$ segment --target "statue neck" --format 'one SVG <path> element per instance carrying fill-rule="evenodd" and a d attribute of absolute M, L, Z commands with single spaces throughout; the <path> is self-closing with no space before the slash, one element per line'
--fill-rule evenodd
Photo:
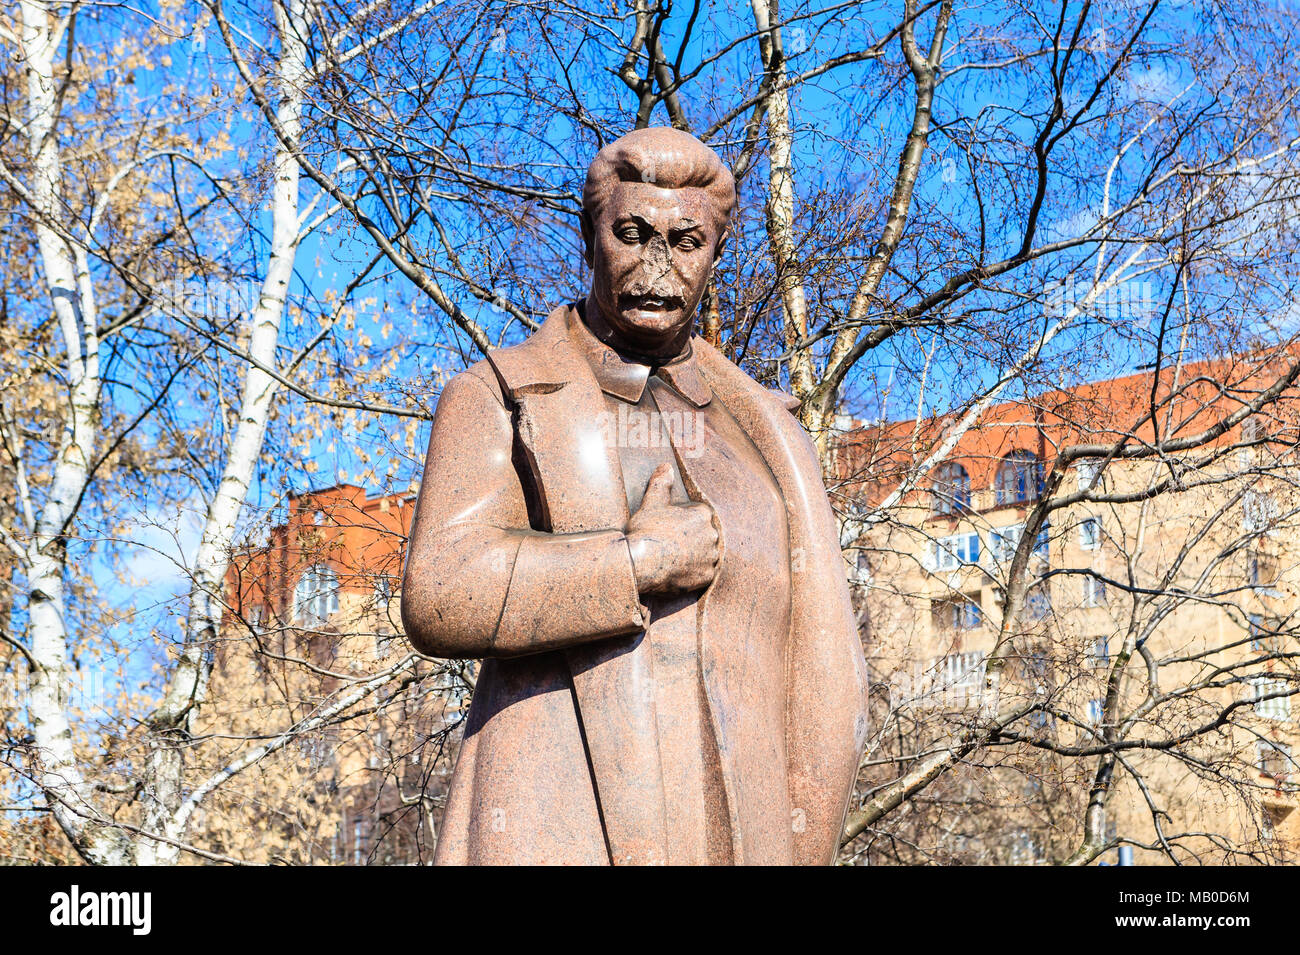
<path fill-rule="evenodd" d="M 686 355 L 689 351 L 694 321 L 688 322 L 676 335 L 659 345 L 629 341 L 607 322 L 599 307 L 592 297 L 588 296 L 586 300 L 579 303 L 579 313 L 585 325 L 597 339 L 617 352 L 624 358 L 654 367 L 668 364 Z"/>

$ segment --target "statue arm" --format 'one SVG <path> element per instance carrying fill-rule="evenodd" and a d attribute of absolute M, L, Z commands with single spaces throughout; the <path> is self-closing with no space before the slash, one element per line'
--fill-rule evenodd
<path fill-rule="evenodd" d="M 645 622 L 626 536 L 617 530 L 572 534 L 549 534 L 530 529 L 524 491 L 512 462 L 513 428 L 494 379 L 470 371 L 449 381 L 438 403 L 408 545 L 402 595 L 402 619 L 408 637 L 420 652 L 439 657 L 508 657 L 564 648 L 642 629 Z"/>

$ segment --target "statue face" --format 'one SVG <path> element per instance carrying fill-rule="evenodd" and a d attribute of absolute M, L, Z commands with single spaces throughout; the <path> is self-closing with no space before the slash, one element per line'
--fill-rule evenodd
<path fill-rule="evenodd" d="M 594 269 L 592 295 L 606 324 L 626 346 L 653 354 L 675 341 L 684 344 L 719 250 L 719 231 L 711 199 L 702 188 L 667 189 L 650 183 L 620 182 L 601 206 L 598 221 L 584 222 L 588 260 Z"/>

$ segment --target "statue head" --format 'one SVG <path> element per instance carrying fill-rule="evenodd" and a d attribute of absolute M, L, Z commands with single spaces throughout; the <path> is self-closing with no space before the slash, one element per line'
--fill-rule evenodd
<path fill-rule="evenodd" d="M 724 246 L 736 197 L 733 176 L 715 152 L 690 134 L 667 126 L 635 130 L 601 149 L 589 166 L 583 196 L 582 226 L 586 260 L 594 272 L 588 303 L 588 321 L 612 343 L 644 355 L 670 356 L 682 350 L 691 333 L 694 316 L 714 266 Z"/>

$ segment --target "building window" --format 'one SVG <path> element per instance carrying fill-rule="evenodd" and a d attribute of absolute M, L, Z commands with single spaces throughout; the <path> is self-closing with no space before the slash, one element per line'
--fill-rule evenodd
<path fill-rule="evenodd" d="M 339 610 L 339 579 L 327 565 L 317 564 L 308 568 L 299 580 L 294 592 L 294 616 L 299 623 L 309 626 L 319 625 L 325 622 L 331 614 Z"/>
<path fill-rule="evenodd" d="M 1105 606 L 1107 599 L 1105 581 L 1092 575 L 1083 577 L 1083 606 L 1088 607 L 1096 607 Z"/>
<path fill-rule="evenodd" d="M 1262 813 L 1260 827 L 1261 840 L 1268 843 L 1275 843 L 1278 839 L 1278 827 L 1279 819 L 1276 813 L 1271 808 L 1265 808 Z"/>
<path fill-rule="evenodd" d="M 1089 649 L 1087 659 L 1090 666 L 1098 668 L 1108 666 L 1110 661 L 1108 643 L 1108 637 L 1100 637 L 1093 643 Z"/>
<path fill-rule="evenodd" d="M 1093 486 L 1094 481 L 1099 477 L 1102 469 L 1102 462 L 1095 459 L 1085 459 L 1078 462 L 1076 466 L 1077 485 L 1079 490 L 1086 490 Z"/>
<path fill-rule="evenodd" d="M 1266 624 L 1263 615 L 1258 613 L 1249 613 L 1248 618 L 1248 630 L 1250 638 L 1250 646 L 1252 650 L 1262 651 L 1271 649 L 1271 643 L 1269 629 Z"/>
<path fill-rule="evenodd" d="M 1288 693 L 1287 681 L 1265 678 L 1255 678 L 1250 681 L 1252 692 L 1251 699 L 1254 703 L 1255 714 L 1263 718 L 1277 720 L 1289 720 L 1291 715 L 1291 700 L 1289 695 L 1274 695 Z"/>
<path fill-rule="evenodd" d="M 1087 517 L 1079 523 L 1080 547 L 1084 550 L 1092 551 L 1098 549 L 1101 543 L 1101 528 L 1100 519 L 1093 517 Z"/>
<path fill-rule="evenodd" d="M 1025 616 L 1030 621 L 1042 621 L 1052 613 L 1052 605 L 1050 591 L 1047 585 L 1043 583 L 1028 589 L 1025 600 Z"/>
<path fill-rule="evenodd" d="M 995 478 L 996 503 L 1000 505 L 1026 502 L 1037 499 L 1043 490 L 1043 472 L 1041 463 L 1033 452 L 1021 450 L 1014 451 L 1002 460 L 998 467 Z"/>
<path fill-rule="evenodd" d="M 312 523 L 317 526 L 323 526 L 326 522 L 326 514 L 321 510 L 316 510 L 313 514 Z"/>
<path fill-rule="evenodd" d="M 977 698 L 983 690 L 986 666 L 985 653 L 980 650 L 946 655 L 932 660 L 932 667 L 937 685 L 936 689 L 947 695 L 962 697 L 961 703 Z"/>
<path fill-rule="evenodd" d="M 1035 651 L 1023 660 L 1024 677 L 1037 696 L 1046 697 L 1052 691 L 1053 677 L 1051 661 L 1048 655 L 1041 651 Z"/>
<path fill-rule="evenodd" d="M 392 579 L 384 574 L 375 578 L 374 585 L 374 598 L 377 609 L 382 613 L 387 613 L 393 599 L 394 587 Z"/>
<path fill-rule="evenodd" d="M 995 560 L 1002 564 L 1012 561 L 1025 529 L 1024 524 L 1014 524 L 994 530 L 991 536 L 991 546 Z M 1048 551 L 1050 527 L 1045 524 L 1035 540 L 1033 554 L 1045 559 L 1048 555 Z"/>
<path fill-rule="evenodd" d="M 1011 865 L 1025 866 L 1042 864 L 1046 859 L 1036 839 L 1028 832 L 1024 830 L 1018 830 L 1011 835 L 1009 860 Z"/>
<path fill-rule="evenodd" d="M 980 557 L 980 538 L 978 533 L 969 533 L 940 538 L 932 543 L 930 550 L 930 564 L 932 569 L 938 571 L 955 570 L 964 565 L 977 564 Z"/>
<path fill-rule="evenodd" d="M 857 554 L 855 560 L 855 564 L 858 574 L 858 579 L 863 582 L 870 582 L 871 578 L 872 567 L 870 557 L 865 549 L 860 549 Z"/>
<path fill-rule="evenodd" d="M 1256 765 L 1261 774 L 1277 782 L 1285 782 L 1290 775 L 1295 771 L 1296 766 L 1292 758 L 1290 747 L 1282 743 L 1261 740 L 1257 742 L 1257 758 Z"/>
<path fill-rule="evenodd" d="M 936 631 L 962 631 L 978 629 L 983 623 L 982 611 L 977 594 L 932 602 L 932 622 Z"/>
<path fill-rule="evenodd" d="M 1242 497 L 1243 517 L 1243 529 L 1248 532 L 1256 533 L 1266 531 L 1278 517 L 1278 510 L 1277 503 L 1270 494 L 1251 490 Z"/>
<path fill-rule="evenodd" d="M 941 466 L 936 475 L 932 491 L 932 512 L 937 515 L 958 514 L 969 511 L 971 503 L 971 491 L 969 474 L 961 464 L 954 462 L 948 462 Z"/>
<path fill-rule="evenodd" d="M 1279 578 L 1278 566 L 1275 558 L 1256 549 L 1251 549 L 1247 555 L 1247 576 L 1250 586 L 1266 591 L 1272 591 Z"/>
<path fill-rule="evenodd" d="M 1247 615 L 1251 650 L 1272 653 L 1283 651 L 1283 639 L 1285 635 L 1283 631 L 1284 623 L 1271 616 L 1258 613 L 1251 613 Z"/>
<path fill-rule="evenodd" d="M 254 604 L 247 609 L 246 614 L 246 621 L 250 631 L 254 635 L 261 635 L 265 630 L 267 616 L 264 604 Z"/>
<path fill-rule="evenodd" d="M 1087 705 L 1087 719 L 1090 725 L 1097 726 L 1102 724 L 1104 716 L 1104 702 L 1100 699 L 1090 699 Z"/>

